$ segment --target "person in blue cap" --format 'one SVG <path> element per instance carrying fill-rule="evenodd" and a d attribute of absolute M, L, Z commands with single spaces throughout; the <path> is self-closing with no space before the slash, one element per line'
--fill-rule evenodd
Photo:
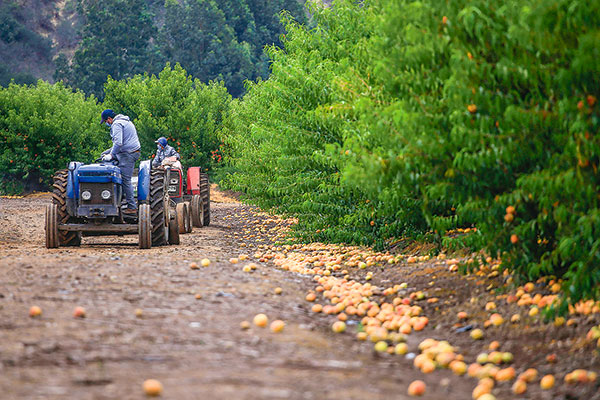
<path fill-rule="evenodd" d="M 109 149 L 103 152 L 101 157 L 103 161 L 109 161 L 116 159 L 121 172 L 123 187 L 127 205 L 123 212 L 125 215 L 137 215 L 137 207 L 131 181 L 135 164 L 140 157 L 140 144 L 136 128 L 127 115 L 117 114 L 111 109 L 105 109 L 101 115 L 101 124 L 104 124 L 110 128 L 110 133 L 113 146 Z"/>
<path fill-rule="evenodd" d="M 155 156 L 152 162 L 152 167 L 155 168 L 161 165 L 162 161 L 169 158 L 173 158 L 171 161 L 180 160 L 180 155 L 173 147 L 168 145 L 168 141 L 165 137 L 161 137 L 154 142 L 157 143 L 157 151 Z"/>

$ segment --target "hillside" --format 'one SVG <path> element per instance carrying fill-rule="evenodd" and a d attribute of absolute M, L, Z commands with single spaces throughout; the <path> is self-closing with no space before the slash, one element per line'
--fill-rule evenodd
<path fill-rule="evenodd" d="M 193 76 L 205 82 L 212 80 L 224 80 L 231 93 L 237 97 L 244 92 L 243 81 L 268 77 L 268 61 L 262 50 L 265 45 L 278 44 L 283 28 L 278 19 L 281 10 L 288 10 L 297 20 L 304 21 L 303 5 L 296 0 L 281 0 L 266 2 L 254 0 L 219 0 L 215 1 L 163 0 L 108 0 L 101 3 L 88 0 L 9 0 L 0 3 L 0 85 L 5 86 L 13 79 L 18 83 L 34 83 L 38 78 L 51 82 L 61 80 L 88 93 L 103 97 L 103 85 L 108 75 L 118 79 L 128 78 L 138 73 L 158 73 L 167 62 L 180 64 Z"/>

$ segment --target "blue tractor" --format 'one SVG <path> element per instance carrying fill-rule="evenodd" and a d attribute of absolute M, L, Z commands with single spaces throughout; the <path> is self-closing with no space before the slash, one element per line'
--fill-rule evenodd
<path fill-rule="evenodd" d="M 97 162 L 87 165 L 79 162 L 71 162 L 66 170 L 59 170 L 54 176 L 52 203 L 47 206 L 45 218 L 46 248 L 56 248 L 60 246 L 79 246 L 83 236 L 138 234 L 139 240 L 139 247 L 143 249 L 170 244 L 179 244 L 179 227 L 175 209 L 169 206 L 168 181 L 169 169 L 152 169 L 149 159 L 141 162 L 137 178 L 137 190 L 138 212 L 137 216 L 124 215 L 121 207 L 124 196 L 120 168 L 113 162 Z"/>

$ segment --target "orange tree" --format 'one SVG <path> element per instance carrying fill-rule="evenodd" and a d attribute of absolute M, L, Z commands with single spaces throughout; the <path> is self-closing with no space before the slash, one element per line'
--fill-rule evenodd
<path fill-rule="evenodd" d="M 136 126 L 142 147 L 142 157 L 149 157 L 156 152 L 155 140 L 162 136 L 166 137 L 171 145 L 179 152 L 184 166 L 201 166 L 205 171 L 218 161 L 210 156 L 212 151 L 218 151 L 220 144 L 217 137 L 217 132 L 220 128 L 223 115 L 228 109 L 231 97 L 222 82 L 210 82 L 206 84 L 191 78 L 179 64 L 172 68 L 168 64 L 158 76 L 137 75 L 130 79 L 119 81 L 108 78 L 105 88 L 106 95 L 104 105 L 130 117 Z"/>
<path fill-rule="evenodd" d="M 550 274 L 565 278 L 564 294 L 572 302 L 584 297 L 599 297 L 600 277 L 598 171 L 599 79 L 600 3 L 590 0 L 510 0 L 503 3 L 487 0 L 422 1 L 374 0 L 358 3 L 348 0 L 338 0 L 331 8 L 312 3 L 314 28 L 301 27 L 285 15 L 286 31 L 282 48 L 269 48 L 272 74 L 268 80 L 250 85 L 245 98 L 233 102 L 222 131 L 234 173 L 223 179 L 229 186 L 246 191 L 256 202 L 299 216 L 299 229 L 307 239 L 383 244 L 390 239 L 408 234 L 431 232 L 447 246 L 470 246 L 503 257 L 503 266 L 528 279 Z M 446 238 L 447 229 L 476 225 L 477 233 L 458 239 Z"/>
<path fill-rule="evenodd" d="M 87 98 L 82 92 L 75 92 L 59 83 L 54 85 L 41 81 L 32 86 L 11 84 L 6 88 L 0 88 L 0 193 L 19 193 L 26 189 L 42 188 L 51 182 L 51 178 L 55 171 L 66 167 L 69 161 L 75 160 L 88 162 L 98 155 L 101 148 L 107 146 L 110 138 L 99 125 L 99 116 L 102 109 L 93 96 Z"/>

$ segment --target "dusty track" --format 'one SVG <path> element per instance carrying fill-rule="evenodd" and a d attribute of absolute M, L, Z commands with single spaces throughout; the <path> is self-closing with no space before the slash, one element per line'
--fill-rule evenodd
<path fill-rule="evenodd" d="M 164 399 L 396 399 L 406 397 L 407 383 L 423 376 L 412 369 L 410 361 L 377 357 L 371 347 L 356 341 L 352 334 L 336 335 L 329 329 L 334 317 L 314 316 L 304 298 L 307 290 L 315 287 L 310 278 L 277 269 L 262 263 L 252 274 L 241 272 L 241 265 L 228 263 L 229 258 L 244 254 L 252 255 L 257 244 L 267 244 L 271 238 L 259 233 L 250 241 L 234 238 L 250 232 L 254 208 L 232 201 L 212 202 L 212 225 L 183 236 L 181 246 L 138 250 L 135 237 L 111 238 L 85 238 L 81 248 L 44 249 L 43 207 L 50 199 L 46 196 L 22 199 L 0 199 L 0 399 L 144 399 L 141 386 L 144 379 L 155 378 L 164 384 Z M 439 375 L 451 379 L 452 385 L 430 385 L 427 398 L 467 398 L 470 386 L 446 371 Z M 278 334 L 256 327 L 244 332 L 238 325 L 260 312 L 286 321 L 285 331 Z M 213 261 L 209 267 L 191 271 L 189 263 L 206 257 Z M 44 314 L 38 319 L 28 318 L 28 308 L 35 304 L 42 308 Z M 85 320 L 71 317 L 75 306 L 83 306 L 88 311 Z M 137 308 L 144 310 L 141 319 L 134 316 Z M 283 289 L 283 295 L 274 295 L 275 286 Z"/>
<path fill-rule="evenodd" d="M 315 314 L 304 297 L 317 286 L 312 276 L 286 271 L 272 263 L 253 259 L 253 255 L 273 243 L 284 224 L 213 189 L 212 225 L 181 236 L 182 245 L 138 250 L 136 236 L 85 238 L 82 247 L 47 250 L 44 246 L 43 211 L 49 200 L 48 194 L 19 199 L 0 199 L 0 399 L 143 399 L 142 383 L 149 378 L 159 379 L 164 385 L 163 399 L 406 399 L 409 382 L 420 378 L 428 384 L 425 399 L 470 399 L 476 378 L 458 377 L 445 368 L 426 375 L 415 369 L 411 357 L 374 353 L 373 344 L 355 340 L 359 317 L 349 317 L 347 333 L 337 335 L 330 330 L 336 315 Z M 600 383 L 569 385 L 562 381 L 567 373 L 581 367 L 600 373 L 600 352 L 584 337 L 591 327 L 600 324 L 600 313 L 570 315 L 573 325 L 556 327 L 541 322 L 541 318 L 527 316 L 529 308 L 505 301 L 512 288 L 503 287 L 502 278 L 479 273 L 467 277 L 449 271 L 449 261 L 441 259 L 412 263 L 405 258 L 399 265 L 376 264 L 365 269 L 347 266 L 349 279 L 364 283 L 374 273 L 372 283 L 383 289 L 406 281 L 407 287 L 397 294 L 405 298 L 422 290 L 427 296 L 417 303 L 430 320 L 425 330 L 408 335 L 408 351 L 418 353 L 417 345 L 426 337 L 449 341 L 471 364 L 493 339 L 500 342 L 502 351 L 513 352 L 516 373 L 535 367 L 541 376 L 549 374 L 556 376 L 556 388 L 541 391 L 538 379 L 529 385 L 526 394 L 516 397 L 511 391 L 512 382 L 498 382 L 493 392 L 498 399 L 586 400 L 600 399 Z M 489 315 L 484 306 L 491 301 L 498 305 L 496 311 L 506 318 L 519 313 L 523 321 L 485 329 L 485 340 L 473 341 L 465 327 L 482 327 Z M 240 329 L 240 321 L 251 321 L 256 313 L 266 313 L 271 320 L 282 319 L 287 323 L 283 332 L 275 334 L 264 328 Z M 245 262 L 232 264 L 229 259 L 246 253 L 259 267 L 251 273 L 241 271 Z M 311 249 L 286 252 L 280 248 L 273 250 L 289 261 L 294 254 L 310 256 Z M 74 307 L 83 306 L 88 311 L 85 320 L 72 317 Z M 211 266 L 192 270 L 189 264 L 209 257 Z M 28 311 L 33 304 L 43 309 L 41 318 L 29 318 Z M 394 296 L 374 293 L 373 301 L 390 302 Z M 548 287 L 543 283 L 535 284 L 533 293 L 548 293 Z M 457 321 L 457 311 L 466 311 L 470 317 L 466 322 Z M 547 361 L 548 354 L 556 355 L 556 362 Z M 317 302 L 330 304 L 318 293 Z M 281 295 L 273 294 L 276 287 L 284 289 Z M 136 317 L 135 309 L 142 309 L 142 317 Z M 346 272 L 333 272 L 341 279 Z"/>

